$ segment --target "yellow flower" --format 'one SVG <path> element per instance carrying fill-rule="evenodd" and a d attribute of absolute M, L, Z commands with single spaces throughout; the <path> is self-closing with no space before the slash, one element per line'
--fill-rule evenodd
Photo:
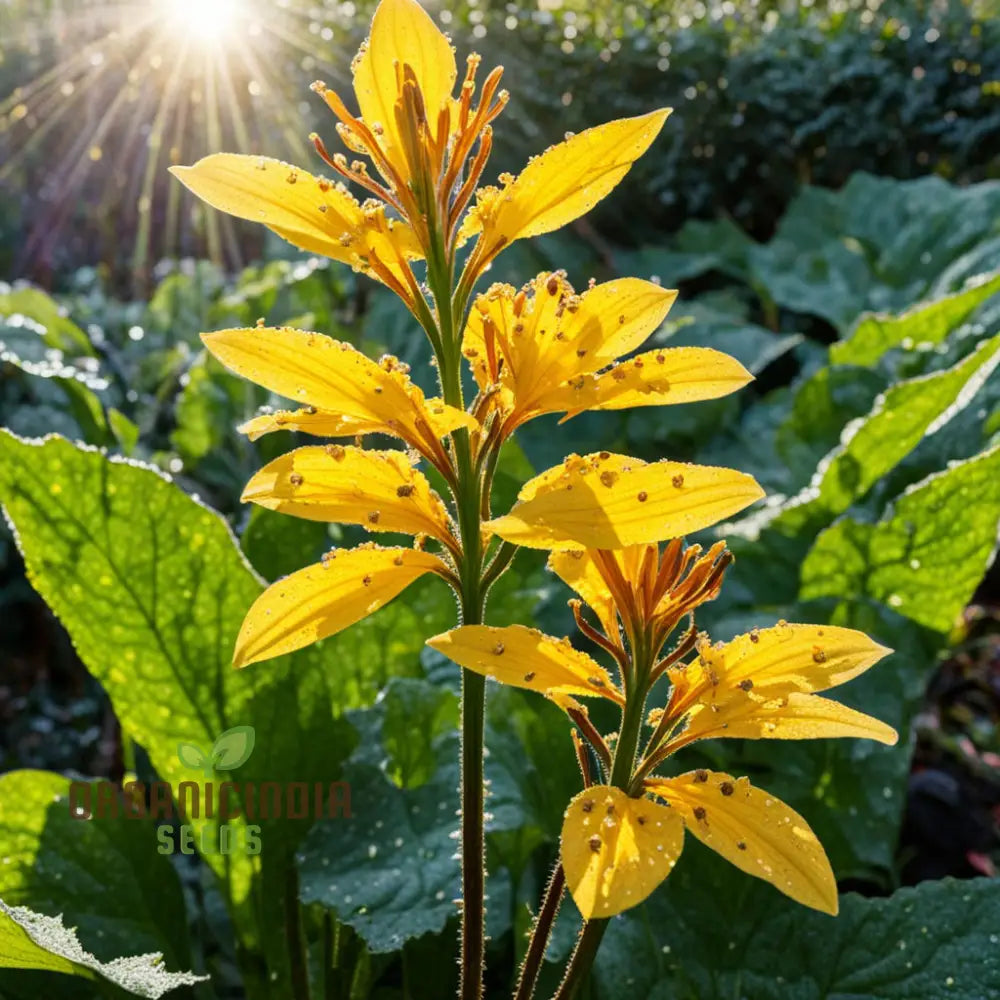
<path fill-rule="evenodd" d="M 442 555 L 402 548 L 379 548 L 372 545 L 327 554 L 320 564 L 305 568 L 270 586 L 249 610 L 236 645 L 236 667 L 283 654 L 340 631 L 383 606 L 419 576 L 431 571 L 448 579 L 452 569 L 447 557 L 459 549 L 447 508 L 407 452 L 366 450 L 355 445 L 331 444 L 298 448 L 278 458 L 253 475 L 242 498 L 267 508 L 313 520 L 357 524 L 373 532 L 401 532 L 440 542 Z M 263 327 L 227 330 L 202 336 L 210 352 L 231 370 L 283 396 L 308 404 L 300 410 L 257 417 L 242 428 L 252 437 L 283 427 L 336 438 L 377 432 L 396 437 L 445 473 L 450 473 L 449 459 L 440 439 L 458 427 L 476 426 L 470 415 L 425 396 L 408 378 L 406 366 L 389 356 L 376 363 L 351 346 L 317 333 Z"/>
<path fill-rule="evenodd" d="M 521 627 L 463 626 L 429 640 L 429 644 L 464 667 L 507 684 L 540 692 L 564 709 L 594 747 L 609 778 L 613 754 L 577 697 L 602 697 L 623 709 L 645 711 L 646 696 L 663 675 L 672 684 L 666 705 L 648 713 L 648 736 L 622 788 L 598 782 L 577 795 L 566 810 L 562 835 L 562 856 L 568 886 L 585 918 L 608 917 L 639 903 L 668 875 L 680 853 L 685 828 L 743 870 L 764 879 L 803 904 L 834 914 L 837 908 L 836 883 L 822 847 L 802 816 L 742 778 L 701 770 L 675 777 L 660 777 L 654 772 L 669 756 L 696 740 L 728 737 L 786 739 L 860 737 L 894 745 L 898 734 L 880 721 L 818 694 L 860 675 L 890 652 L 858 631 L 840 627 L 781 623 L 714 645 L 693 626 L 695 608 L 717 596 L 730 558 L 722 542 L 705 552 L 674 539 L 661 553 L 655 545 L 634 545 L 619 550 L 554 551 L 548 564 L 580 597 L 570 602 L 581 631 L 615 659 L 618 677 L 568 642 Z M 672 651 L 661 653 L 667 638 L 686 617 L 691 623 Z M 583 616 L 583 602 L 593 611 L 597 625 Z"/>
<path fill-rule="evenodd" d="M 368 157 L 369 162 L 330 152 L 318 134 L 310 137 L 324 162 L 343 178 L 367 190 L 375 198 L 361 205 L 343 186 L 291 165 L 264 158 L 220 153 L 171 171 L 200 198 L 221 211 L 263 224 L 302 249 L 348 263 L 391 287 L 415 312 L 422 306 L 420 289 L 409 263 L 442 252 L 451 261 L 458 246 L 475 235 L 478 239 L 461 281 L 467 291 L 499 251 L 515 240 L 552 231 L 583 215 L 618 184 L 634 162 L 653 142 L 670 110 L 665 108 L 637 118 L 612 121 L 567 139 L 534 158 L 519 176 L 501 175 L 499 187 L 479 187 L 492 147 L 492 124 L 509 99 L 500 88 L 501 67 L 488 74 L 476 97 L 476 76 L 481 57 L 471 54 L 456 96 L 458 74 L 452 45 L 416 0 L 382 0 L 374 15 L 370 36 L 352 63 L 354 92 L 361 114 L 353 115 L 339 95 L 320 81 L 312 86 L 338 118 L 337 133 L 350 153 Z"/>
<path fill-rule="evenodd" d="M 639 348 L 663 321 L 678 293 L 636 278 L 623 278 L 594 286 L 578 296 L 562 272 L 540 274 L 520 293 L 508 285 L 495 285 L 476 300 L 463 337 L 463 354 L 469 361 L 483 398 L 481 421 L 496 413 L 499 438 L 505 438 L 524 422 L 544 413 L 565 412 L 564 421 L 585 410 L 615 410 L 638 406 L 673 404 L 712 399 L 737 390 L 753 379 L 737 360 L 710 348 L 671 348 L 648 351 L 617 364 L 619 359 Z"/>

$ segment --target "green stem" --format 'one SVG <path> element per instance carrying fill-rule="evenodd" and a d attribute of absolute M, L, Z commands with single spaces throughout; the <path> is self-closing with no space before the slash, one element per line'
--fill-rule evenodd
<path fill-rule="evenodd" d="M 572 1000 L 587 978 L 608 923 L 608 919 L 595 919 L 585 923 L 581 932 L 563 980 L 552 1000 Z"/>
<path fill-rule="evenodd" d="M 481 1000 L 484 992 L 485 929 L 484 742 L 485 714 L 485 677 L 463 669 L 461 697 L 461 826 L 462 890 L 460 978 L 460 1000 Z M 470 436 L 466 429 L 458 429 L 453 437 L 457 475 L 455 498 L 462 552 L 459 568 L 462 624 L 481 624 L 483 619 L 485 591 L 482 585 L 483 555 L 480 528 L 482 484 L 473 460 Z M 441 348 L 438 363 L 444 402 L 464 410 L 458 329 L 451 291 L 453 264 L 447 260 L 442 243 L 434 246 L 428 260 L 428 280 L 437 308 Z"/>
<path fill-rule="evenodd" d="M 297 1000 L 309 1000 L 310 992 L 306 947 L 302 924 L 302 916 L 299 900 L 299 887 L 296 866 L 288 863 L 285 884 L 284 916 L 287 951 L 289 958 L 293 993 Z"/>
<path fill-rule="evenodd" d="M 560 906 L 565 884 L 565 874 L 561 864 L 557 863 L 549 879 L 539 912 L 532 928 L 529 946 L 521 967 L 514 1000 L 529 1000 L 533 997 L 538 975 L 554 922 Z"/>

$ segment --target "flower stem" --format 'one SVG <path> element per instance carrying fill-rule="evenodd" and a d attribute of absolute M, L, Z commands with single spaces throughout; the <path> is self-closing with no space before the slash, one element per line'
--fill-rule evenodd
<path fill-rule="evenodd" d="M 561 863 L 557 863 L 550 876 L 540 908 L 532 929 L 530 943 L 521 967 L 514 1000 L 531 1000 L 534 993 L 538 975 L 554 922 L 560 906 L 565 884 L 565 875 Z"/>
<path fill-rule="evenodd" d="M 461 843 L 462 889 L 460 978 L 459 997 L 463 1000 L 482 1000 L 484 989 L 485 941 L 484 735 L 485 719 L 485 677 L 463 669 L 461 695 Z M 483 549 L 481 537 L 481 511 L 483 486 L 472 452 L 469 430 L 460 427 L 453 436 L 457 483 L 455 502 L 462 550 L 458 568 L 462 625 L 482 624 L 486 593 L 483 583 Z M 464 410 L 458 330 L 463 316 L 455 312 L 451 286 L 453 267 L 438 231 L 428 258 L 428 282 L 436 304 L 441 346 L 438 362 L 442 394 L 448 404 Z"/>
<path fill-rule="evenodd" d="M 584 923 L 564 978 L 552 1000 L 571 1000 L 586 980 L 607 926 L 608 919 L 594 919 Z"/>
<path fill-rule="evenodd" d="M 485 909 L 484 904 L 485 882 L 483 738 L 485 707 L 485 679 L 482 675 L 463 669 L 462 679 L 461 840 L 462 869 L 461 968 L 460 1000 L 479 1000 L 483 995 L 485 936 Z"/>

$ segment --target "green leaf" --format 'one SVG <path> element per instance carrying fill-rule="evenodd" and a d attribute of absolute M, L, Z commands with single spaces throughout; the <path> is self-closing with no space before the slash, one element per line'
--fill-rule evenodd
<path fill-rule="evenodd" d="M 138 426 L 131 420 L 117 409 L 112 407 L 107 412 L 107 419 L 111 430 L 123 454 L 127 456 L 133 453 L 138 442 L 140 432 Z"/>
<path fill-rule="evenodd" d="M 999 334 L 979 345 L 976 351 L 950 369 L 895 384 L 879 397 L 869 414 L 845 429 L 841 443 L 821 464 L 809 488 L 788 504 L 773 526 L 785 535 L 798 535 L 821 526 L 867 493 L 876 482 L 893 468 L 928 434 L 938 430 L 969 404 L 1000 362 L 1000 338 Z"/>
<path fill-rule="evenodd" d="M 333 640 L 247 670 L 233 671 L 230 652 L 246 611 L 262 590 L 262 584 L 245 562 L 226 523 L 153 470 L 77 448 L 59 438 L 31 444 L 0 431 L 0 496 L 17 536 L 32 583 L 67 628 L 81 658 L 106 689 L 125 733 L 146 749 L 157 772 L 174 786 L 192 776 L 176 755 L 180 742 L 210 748 L 218 734 L 237 725 L 254 726 L 257 745 L 253 756 L 239 769 L 237 782 L 333 782 L 352 747 L 351 729 L 336 719 L 347 709 L 370 703 L 391 672 L 415 671 L 424 637 L 454 622 L 454 606 L 444 586 L 415 589 L 415 605 L 394 605 L 396 632 L 372 617 Z M 289 890 L 295 848 L 313 819 L 258 819 L 263 850 L 258 858 L 240 851 L 224 856 L 215 852 L 221 821 L 202 812 L 190 821 L 197 843 L 206 843 L 205 861 L 222 883 L 254 996 L 283 997 L 292 989 L 283 932 L 286 915 L 274 898 L 294 906 L 294 892 Z M 228 820 L 236 844 L 245 843 L 247 820 Z M 254 994 L 254 976 L 264 977 Z M 440 621 L 446 606 L 451 618 Z"/>
<path fill-rule="evenodd" d="M 61 351 L 92 356 L 95 352 L 86 333 L 68 318 L 65 309 L 40 289 L 25 285 L 11 286 L 0 282 L 0 316 L 9 320 L 16 317 L 28 319 L 42 328 L 41 335 L 46 345 Z"/>
<path fill-rule="evenodd" d="M 967 274 L 961 268 L 950 273 L 951 286 L 938 280 L 944 270 L 995 232 L 995 222 L 1000 206 L 1000 190 L 988 184 L 959 188 L 933 176 L 905 182 L 856 172 L 839 192 L 809 187 L 801 189 L 781 220 L 773 239 L 765 246 L 752 246 L 748 255 L 753 282 L 781 307 L 822 318 L 844 331 L 865 311 L 898 312 L 928 295 L 942 295 L 955 290 Z"/>
<path fill-rule="evenodd" d="M 212 749 L 211 761 L 216 770 L 233 770 L 244 765 L 253 752 L 255 741 L 255 732 L 252 726 L 243 725 L 234 727 L 221 734 L 215 742 Z"/>
<path fill-rule="evenodd" d="M 926 302 L 898 315 L 871 314 L 863 316 L 844 340 L 830 347 L 830 364 L 874 365 L 886 352 L 907 342 L 930 346 L 941 344 L 952 331 L 967 321 L 980 305 L 1000 290 L 1000 274 L 978 276 L 962 291 L 930 302 Z"/>
<path fill-rule="evenodd" d="M 349 781 L 352 819 L 327 819 L 314 828 L 298 856 L 302 900 L 320 904 L 334 911 L 338 920 L 351 926 L 365 941 L 370 950 L 377 953 L 399 950 L 408 939 L 440 931 L 457 912 L 454 900 L 460 893 L 460 870 L 453 856 L 458 842 L 450 837 L 457 828 L 458 789 L 457 740 L 452 737 L 440 745 L 433 778 L 414 789 L 401 789 L 388 780 L 380 768 L 364 762 L 347 766 L 343 776 Z"/>
<path fill-rule="evenodd" d="M 101 962 L 81 946 L 73 929 L 64 927 L 61 917 L 46 916 L 24 907 L 9 906 L 0 898 L 0 967 L 44 970 L 79 975 L 93 979 L 92 970 L 132 994 L 154 1000 L 179 987 L 193 985 L 208 978 L 185 972 L 167 972 L 161 965 L 162 955 L 155 953 Z"/>
<path fill-rule="evenodd" d="M 596 962 L 596 999 L 607 1000 L 626 995 L 632 1000 L 731 1000 L 735 997 L 757 1000 L 936 1000 L 984 1000 L 1000 996 L 1000 952 L 996 947 L 996 929 L 1000 924 L 1000 885 L 994 879 L 946 880 L 900 889 L 888 898 L 866 898 L 853 894 L 842 895 L 840 916 L 834 918 L 811 911 L 779 896 L 773 889 L 732 869 L 689 837 L 683 854 L 670 878 L 647 903 L 610 924 Z"/>
<path fill-rule="evenodd" d="M 376 706 L 348 715 L 362 738 L 342 774 L 350 786 L 350 816 L 325 820 L 315 825 L 298 854 L 302 900 L 332 909 L 339 921 L 352 927 L 375 953 L 399 950 L 408 940 L 439 931 L 458 913 L 454 901 L 460 894 L 460 871 L 456 855 L 459 799 L 457 708 L 455 695 L 423 680 L 394 677 Z M 507 760 L 490 755 L 484 764 L 489 782 L 487 833 L 491 835 L 523 827 L 527 818 Z M 499 875 L 491 878 L 488 932 L 498 937 L 508 926 L 509 910 L 498 897 L 504 879 Z M 487 746 L 494 745 L 493 733 L 487 731 Z"/>
<path fill-rule="evenodd" d="M 116 792 L 106 784 L 79 782 L 49 772 L 22 770 L 0 776 L 0 896 L 11 905 L 24 905 L 40 912 L 61 914 L 79 929 L 83 945 L 103 960 L 134 951 L 164 951 L 170 964 L 186 966 L 190 960 L 184 904 L 176 873 L 166 857 L 157 852 L 157 841 L 151 821 L 122 813 L 105 815 Z M 83 808 L 91 818 L 74 816 L 73 807 Z"/>
<path fill-rule="evenodd" d="M 1000 446 L 954 466 L 907 490 L 876 525 L 848 519 L 840 520 L 818 536 L 802 567 L 802 597 L 868 597 L 892 607 L 912 620 L 938 632 L 948 633 L 979 583 L 994 556 L 1000 512 Z"/>

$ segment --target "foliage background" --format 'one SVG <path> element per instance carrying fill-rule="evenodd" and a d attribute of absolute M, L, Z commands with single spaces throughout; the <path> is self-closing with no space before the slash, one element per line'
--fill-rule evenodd
<path fill-rule="evenodd" d="M 783 618 L 855 624 L 898 652 L 845 690 L 845 699 L 900 728 L 901 746 L 728 744 L 683 760 L 747 774 L 803 811 L 826 844 L 845 895 L 838 922 L 804 912 L 690 844 L 669 883 L 645 906 L 616 921 L 602 949 L 594 997 L 1000 997 L 998 852 L 1000 651 L 994 554 L 1000 510 L 1000 104 L 1000 21 L 976 3 L 654 4 L 566 0 L 563 4 L 459 4 L 448 10 L 456 45 L 505 64 L 513 99 L 495 169 L 514 166 L 570 130 L 665 103 L 676 106 L 663 138 L 613 197 L 574 229 L 510 250 L 492 272 L 517 284 L 546 268 L 565 267 L 576 285 L 621 273 L 655 277 L 683 293 L 655 343 L 706 344 L 734 353 L 758 378 L 737 398 L 665 411 L 583 415 L 562 428 L 539 420 L 505 456 L 499 479 L 506 503 L 524 479 L 573 451 L 602 449 L 731 465 L 757 475 L 771 500 L 725 533 L 738 557 L 726 589 L 703 622 L 717 639 Z M 251 8 L 295 41 L 267 50 L 273 84 L 257 97 L 232 63 L 247 127 L 240 141 L 230 103 L 219 101 L 215 146 L 207 98 L 168 106 L 184 129 L 154 128 L 176 41 L 155 27 L 132 43 L 104 37 L 130 6 L 8 0 L 0 10 L 0 244 L 0 425 L 22 438 L 62 435 L 40 447 L 0 432 L 0 495 L 10 526 L 0 537 L 0 899 L 64 918 L 98 959 L 162 950 L 167 966 L 211 973 L 212 983 L 178 991 L 199 997 L 294 996 L 288 941 L 305 942 L 315 995 L 430 998 L 447 995 L 454 968 L 456 671 L 421 644 L 454 620 L 445 589 L 419 586 L 372 619 L 312 650 L 234 675 L 228 655 L 243 612 L 261 586 L 359 533 L 246 509 L 237 499 L 249 474 L 289 443 L 240 439 L 234 425 L 276 399 L 226 373 L 200 351 L 199 331 L 266 320 L 316 329 L 421 366 L 427 351 L 395 303 L 340 266 L 305 257 L 250 227 L 224 226 L 170 189 L 164 166 L 224 146 L 290 156 L 311 127 L 330 128 L 300 96 L 317 73 L 342 86 L 371 9 L 366 3 Z M 64 806 L 68 776 L 181 780 L 177 742 L 209 745 L 226 726 L 253 724 L 258 746 L 239 780 L 350 780 L 355 820 L 318 824 L 271 823 L 260 860 L 159 856 L 147 823 L 73 824 Z M 546 703 L 491 688 L 491 995 L 505 995 L 556 845 L 563 806 L 579 784 L 564 721 Z M 492 599 L 492 620 L 571 632 L 566 594 L 524 553 Z M 2 968 L 0 996 L 121 996 L 107 981 Z M 71 61 L 97 43 L 117 68 L 97 75 Z M 567 954 L 576 927 L 567 904 L 549 958 Z M 104 115 L 121 80 L 137 94 L 120 114 Z M 57 66 L 58 98 L 28 84 Z M 184 84 L 209 93 L 194 61 Z"/>

